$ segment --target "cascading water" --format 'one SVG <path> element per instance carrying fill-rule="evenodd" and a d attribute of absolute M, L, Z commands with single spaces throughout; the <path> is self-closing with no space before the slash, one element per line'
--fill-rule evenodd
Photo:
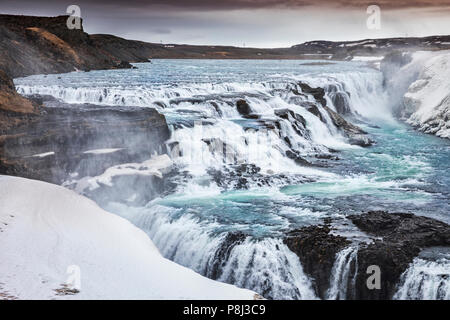
<path fill-rule="evenodd" d="M 97 71 L 62 75 L 35 76 L 15 80 L 19 93 L 49 95 L 70 103 L 90 103 L 98 105 L 153 107 L 165 115 L 172 134 L 168 146 L 179 175 L 171 178 L 176 185 L 175 192 L 137 208 L 111 200 L 105 208 L 128 219 L 148 234 L 164 256 L 209 277 L 254 290 L 267 298 L 282 299 L 305 299 L 316 298 L 310 279 L 305 275 L 299 258 L 285 246 L 282 240 L 288 231 L 305 226 L 322 223 L 323 219 L 374 209 L 420 212 L 448 222 L 450 180 L 446 165 L 450 156 L 450 145 L 416 133 L 392 120 L 380 73 L 359 63 L 341 62 L 326 66 L 306 66 L 296 61 L 174 61 L 156 60 L 151 64 L 138 64 L 138 70 Z M 361 121 L 361 126 L 376 138 L 377 144 L 369 150 L 350 145 L 348 139 L 334 123 L 325 107 L 313 95 L 304 92 L 300 83 L 325 89 L 326 105 L 332 110 Z M 352 246 L 337 254 L 327 298 L 345 300 L 353 280 L 357 248 Z M 312 167 L 303 158 L 323 161 Z M 365 125 L 369 120 L 383 127 Z M 249 110 L 239 111 L 238 104 Z M 50 107 L 59 103 L 47 102 Z"/>
<path fill-rule="evenodd" d="M 349 284 L 354 287 L 356 278 L 357 262 L 357 258 L 358 246 L 351 246 L 346 248 L 338 253 L 331 274 L 330 288 L 327 292 L 327 299 L 332 300 L 343 300 L 347 299 L 347 295 L 348 289 Z M 352 274 L 352 269 L 353 271 L 353 277 Z"/>
<path fill-rule="evenodd" d="M 180 264 L 190 268 L 210 278 L 225 282 L 234 284 L 240 287 L 249 288 L 268 298 L 275 299 L 316 299 L 310 280 L 304 273 L 298 257 L 286 247 L 280 239 L 254 239 L 241 233 L 220 233 L 221 224 L 217 223 L 205 223 L 196 218 L 194 214 L 184 214 L 179 219 L 171 220 L 174 212 L 168 208 L 158 205 L 150 205 L 146 209 L 138 208 L 126 208 L 119 204 L 112 204 L 108 209 L 121 213 L 141 229 L 147 232 L 164 256 Z"/>
<path fill-rule="evenodd" d="M 394 299 L 403 300 L 450 300 L 450 278 L 449 274 L 450 266 L 450 255 L 448 254 L 438 256 L 433 259 L 421 256 L 416 258 L 402 276 L 397 291 L 394 296 Z"/>
<path fill-rule="evenodd" d="M 349 144 L 333 123 L 321 104 L 310 95 L 302 93 L 299 81 L 307 82 L 314 86 L 322 86 L 326 88 L 326 98 L 331 109 L 338 111 L 343 106 L 335 106 L 337 93 L 345 102 L 345 106 L 350 114 L 363 113 L 368 98 L 382 107 L 382 92 L 380 76 L 376 73 L 360 68 L 362 70 L 323 75 L 315 72 L 302 75 L 272 75 L 269 80 L 257 77 L 254 82 L 238 82 L 232 75 L 227 82 L 211 83 L 199 78 L 199 82 L 169 84 L 156 82 L 149 85 L 138 76 L 131 86 L 116 83 L 116 79 L 104 79 L 97 82 L 97 86 L 84 86 L 84 77 L 75 72 L 69 82 L 62 85 L 30 85 L 28 80 L 19 82 L 17 88 L 20 93 L 26 95 L 36 94 L 50 95 L 69 103 L 88 103 L 104 105 L 155 107 L 165 115 L 173 131 L 172 141 L 177 143 L 178 164 L 186 166 L 192 174 L 204 174 L 209 168 L 232 162 L 239 163 L 252 163 L 266 172 L 285 172 L 320 176 L 324 174 L 319 171 L 298 166 L 292 158 L 285 155 L 288 151 L 293 150 L 302 156 L 321 154 L 326 154 L 330 150 L 350 148 Z M 252 113 L 257 114 L 257 118 L 249 119 L 237 111 L 235 102 L 244 97 Z M 277 110 L 289 109 L 302 123 L 296 122 L 291 116 L 280 118 L 277 114 Z M 306 109 L 305 105 L 314 106 L 320 113 L 323 121 Z M 233 159 L 223 156 L 223 146 Z M 343 65 L 336 69 L 348 67 Z M 213 147 L 219 142 L 218 148 Z"/>

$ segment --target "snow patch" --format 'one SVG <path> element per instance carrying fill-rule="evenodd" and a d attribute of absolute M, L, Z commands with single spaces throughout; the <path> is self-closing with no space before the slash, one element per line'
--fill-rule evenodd
<path fill-rule="evenodd" d="M 163 178 L 163 174 L 169 170 L 173 163 L 167 154 L 165 154 L 152 157 L 152 158 L 141 163 L 129 163 L 117 165 L 109 168 L 101 175 L 93 177 L 88 176 L 76 181 L 74 188 L 78 193 L 82 193 L 87 188 L 91 191 L 97 189 L 102 185 L 113 186 L 113 178 L 120 176 L 130 175 L 151 176 L 155 176 L 159 178 Z M 72 181 L 64 184 L 66 186 L 72 185 Z"/>
<path fill-rule="evenodd" d="M 92 201 L 62 187 L 42 182 L 13 177 L 0 176 L 0 253 L 0 298 L 16 299 L 252 299 L 256 296 L 254 292 L 208 279 L 163 257 L 145 233 L 121 217 L 109 213 L 101 209 Z M 66 283 L 74 269 L 79 271 L 80 286 L 78 290 L 72 290 Z"/>
<path fill-rule="evenodd" d="M 47 152 L 45 153 L 37 154 L 30 156 L 33 157 L 37 157 L 42 158 L 53 155 L 56 153 L 54 152 Z"/>
<path fill-rule="evenodd" d="M 450 73 L 450 54 L 447 50 L 445 53 L 435 54 L 427 57 L 429 59 L 417 59 L 413 60 L 412 64 L 420 64 L 420 69 L 418 77 L 409 87 L 407 92 L 404 96 L 404 109 L 408 117 L 407 122 L 414 126 L 418 127 L 420 131 L 433 134 L 446 138 L 450 138 L 450 82 L 447 80 Z"/>
<path fill-rule="evenodd" d="M 353 61 L 361 61 L 366 62 L 377 61 L 381 61 L 383 58 L 383 56 L 354 56 L 352 60 Z"/>
<path fill-rule="evenodd" d="M 82 153 L 86 154 L 106 154 L 113 153 L 124 149 L 122 148 L 112 148 L 108 149 L 101 149 L 89 150 Z"/>

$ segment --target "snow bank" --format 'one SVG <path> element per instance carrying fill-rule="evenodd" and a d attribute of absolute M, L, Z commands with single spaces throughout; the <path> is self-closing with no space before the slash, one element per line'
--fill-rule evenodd
<path fill-rule="evenodd" d="M 446 51 L 439 53 L 430 53 L 426 55 L 419 53 L 410 64 L 419 67 L 418 77 L 409 87 L 407 92 L 404 96 L 403 106 L 404 114 L 408 117 L 407 122 L 416 127 L 421 131 L 427 133 L 434 134 L 441 137 L 450 138 L 450 83 L 449 79 L 450 71 L 450 51 Z M 406 66 L 403 71 L 410 69 L 410 66 Z"/>
<path fill-rule="evenodd" d="M 371 61 L 380 61 L 385 57 L 381 56 L 354 56 L 351 61 L 373 62 Z"/>
<path fill-rule="evenodd" d="M 146 234 L 124 219 L 100 209 L 94 202 L 62 187 L 41 182 L 13 177 L 0 176 L 0 298 L 16 299 L 253 299 L 256 293 L 208 279 L 192 271 L 163 258 Z M 76 287 L 80 284 L 79 292 L 66 284 L 70 279 Z"/>
<path fill-rule="evenodd" d="M 109 148 L 105 149 L 101 149 L 89 150 L 82 153 L 86 154 L 108 154 L 113 153 L 124 149 L 122 148 Z"/>
<path fill-rule="evenodd" d="M 173 163 L 167 154 L 153 156 L 152 158 L 141 163 L 130 163 L 122 164 L 110 167 L 105 172 L 98 176 L 92 177 L 88 176 L 74 182 L 68 182 L 64 184 L 64 186 L 73 188 L 76 192 L 82 194 L 87 188 L 91 191 L 96 189 L 103 185 L 112 186 L 114 177 L 131 175 L 150 176 L 155 176 L 161 179 L 163 178 L 163 174 L 168 172 Z"/>

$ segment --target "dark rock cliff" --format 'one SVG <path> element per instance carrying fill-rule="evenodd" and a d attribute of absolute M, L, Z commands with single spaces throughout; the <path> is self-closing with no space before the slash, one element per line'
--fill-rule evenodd
<path fill-rule="evenodd" d="M 38 112 L 37 105 L 31 101 L 19 95 L 16 91 L 12 80 L 0 69 L 0 136 L 12 128 L 19 125 L 27 123 L 35 118 Z"/>
<path fill-rule="evenodd" d="M 47 17 L 19 16 L 10 15 L 0 15 L 0 69 L 13 78 L 34 74 L 60 73 L 78 70 L 107 69 L 117 67 L 123 59 L 103 50 L 99 50 L 90 36 L 81 29 L 68 29 L 66 23 L 69 16 Z"/>
<path fill-rule="evenodd" d="M 433 219 L 405 213 L 370 212 L 359 215 L 352 215 L 347 217 L 354 225 L 369 236 L 372 240 L 368 242 L 355 243 L 351 240 L 332 232 L 333 228 L 327 225 L 307 227 L 288 233 L 284 241 L 291 250 L 298 255 L 305 272 L 312 278 L 315 290 L 319 297 L 326 298 L 326 291 L 330 286 L 333 264 L 335 263 L 338 252 L 346 247 L 358 245 L 356 263 L 353 263 L 349 276 L 354 282 L 349 281 L 346 299 L 371 300 L 386 300 L 392 298 L 397 288 L 402 274 L 419 254 L 424 249 L 432 247 L 450 247 L 450 226 L 442 222 Z M 380 289 L 369 289 L 367 285 L 368 273 L 367 275 L 368 266 L 379 266 L 381 273 Z"/>
<path fill-rule="evenodd" d="M 165 117 L 153 109 L 118 108 L 90 105 L 79 105 L 75 106 L 54 101 L 52 107 L 48 107 L 41 105 L 39 114 L 34 116 L 34 121 L 15 127 L 0 137 L 0 174 L 14 175 L 56 183 L 61 183 L 67 179 L 70 173 L 77 172 L 80 177 L 98 175 L 108 168 L 119 163 L 138 162 L 150 158 L 152 154 L 164 152 L 165 142 L 170 136 Z M 111 148 L 121 150 L 109 155 L 86 154 L 85 151 Z M 42 103 L 39 99 L 35 99 L 35 103 Z"/>
<path fill-rule="evenodd" d="M 332 270 L 336 255 L 343 249 L 351 243 L 343 237 L 331 235 L 329 226 L 311 226 L 290 232 L 283 242 L 288 246 L 290 250 L 297 254 L 299 257 L 305 272 L 310 275 L 313 281 L 313 287 L 320 298 L 325 298 L 327 289 L 328 289 Z"/>
<path fill-rule="evenodd" d="M 17 94 L 11 78 L 35 74 L 60 73 L 81 70 L 127 68 L 133 67 L 127 61 L 148 61 L 143 43 L 130 41 L 114 37 L 114 48 L 99 40 L 107 37 L 98 36 L 92 37 L 81 28 L 72 30 L 67 27 L 68 16 L 42 17 L 7 15 L 0 15 L 0 174 L 14 175 L 56 183 L 60 183 L 67 179 L 71 172 L 76 172 L 81 176 L 100 174 L 108 167 L 116 164 L 147 159 L 153 154 L 163 152 L 164 144 L 170 134 L 164 117 L 153 109 L 122 109 L 83 105 L 72 106 L 47 97 L 36 97 L 28 99 Z M 122 150 L 109 155 L 85 154 L 84 150 L 115 148 Z M 52 107 L 47 107 L 46 103 L 51 103 Z"/>
<path fill-rule="evenodd" d="M 401 275 L 407 268 L 416 256 L 417 257 L 422 249 L 437 246 L 450 247 L 450 226 L 442 222 L 432 219 L 411 214 L 403 213 L 371 212 L 366 214 L 349 216 L 349 219 L 361 230 L 371 235 L 381 238 L 370 244 L 362 246 L 358 251 L 358 264 L 355 288 L 355 299 L 388 299 L 392 298 Z M 367 275 L 366 270 L 370 265 L 378 265 L 382 273 L 380 290 L 369 290 L 366 284 Z"/>

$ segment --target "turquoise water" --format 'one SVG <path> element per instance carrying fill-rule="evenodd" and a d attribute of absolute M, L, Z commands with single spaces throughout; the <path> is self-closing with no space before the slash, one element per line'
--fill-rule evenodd
<path fill-rule="evenodd" d="M 136 63 L 137 69 L 108 70 L 92 71 L 87 73 L 83 72 L 74 72 L 62 75 L 58 74 L 38 75 L 15 79 L 15 83 L 20 86 L 30 85 L 35 86 L 40 85 L 49 87 L 56 85 L 65 87 L 88 88 L 98 87 L 105 88 L 132 88 L 136 89 L 144 87 L 163 88 L 171 86 L 182 87 L 187 84 L 215 84 L 243 82 L 250 83 L 302 75 L 333 74 L 352 71 L 371 72 L 363 62 L 337 62 L 322 66 L 318 65 L 307 65 L 315 60 L 194 60 L 190 59 L 174 60 L 156 59 L 149 63 Z"/>
<path fill-rule="evenodd" d="M 449 191 L 450 179 L 450 141 L 416 132 L 405 124 L 397 123 L 378 123 L 381 129 L 365 128 L 378 143 L 372 148 L 343 151 L 340 155 L 344 161 L 337 164 L 333 170 L 345 176 L 335 181 L 314 183 L 288 187 L 281 189 L 285 193 L 291 195 L 297 195 L 321 199 L 328 205 L 332 206 L 340 212 L 354 212 L 378 209 L 401 212 L 413 212 L 434 217 L 448 222 L 450 218 L 450 195 Z"/>
<path fill-rule="evenodd" d="M 282 235 L 286 231 L 302 225 L 320 223 L 324 217 L 344 215 L 379 209 L 391 211 L 408 212 L 435 217 L 444 221 L 450 222 L 450 169 L 450 141 L 417 132 L 386 114 L 383 120 L 365 119 L 381 128 L 360 124 L 377 143 L 369 148 L 340 148 L 339 161 L 327 161 L 328 167 L 316 169 L 335 174 L 330 177 L 323 177 L 311 183 L 274 183 L 270 186 L 245 190 L 224 189 L 217 187 L 208 175 L 196 176 L 177 192 L 151 203 L 174 209 L 167 212 L 175 219 L 187 215 L 207 224 L 211 222 L 217 232 L 240 230 L 256 237 L 262 237 Z M 313 85 L 324 86 L 330 83 L 341 83 L 343 88 L 351 93 L 353 107 L 359 113 L 372 114 L 369 109 L 382 113 L 387 111 L 376 98 L 384 93 L 380 91 L 381 76 L 379 72 L 368 67 L 363 63 L 343 62 L 327 65 L 304 65 L 312 61 L 182 60 L 154 60 L 153 63 L 136 64 L 139 69 L 83 72 L 75 72 L 61 75 L 33 76 L 15 80 L 19 92 L 30 93 L 50 94 L 67 102 L 122 105 L 154 106 L 167 117 L 169 123 L 180 127 L 192 125 L 192 121 L 198 119 L 212 124 L 213 134 L 221 137 L 223 131 L 220 126 L 226 127 L 234 124 L 248 128 L 258 127 L 255 121 L 241 118 L 230 110 L 229 105 L 239 98 L 253 98 L 255 104 L 263 113 L 272 108 L 293 106 L 289 104 L 282 105 L 290 98 L 282 95 L 298 80 L 306 80 Z M 223 110 L 223 114 L 217 115 L 212 107 L 212 101 Z M 286 175 L 295 176 L 291 168 L 286 168 Z M 325 136 L 320 143 L 333 137 Z M 226 143 L 233 137 L 223 137 Z M 185 136 L 193 132 L 186 131 Z"/>
<path fill-rule="evenodd" d="M 421 133 L 402 123 L 393 119 L 380 72 L 361 63 L 345 62 L 319 66 L 303 65 L 311 61 L 156 60 L 151 63 L 137 64 L 139 69 L 79 72 L 60 75 L 36 76 L 14 80 L 21 94 L 48 94 L 69 103 L 92 103 L 98 105 L 153 107 L 165 115 L 172 133 L 171 143 L 179 143 L 183 156 L 173 158 L 178 174 L 169 179 L 178 187 L 172 192 L 139 207 L 111 200 L 106 209 L 124 217 L 146 232 L 164 256 L 208 277 L 254 290 L 267 298 L 282 299 L 315 298 L 310 281 L 303 273 L 298 257 L 285 246 L 282 240 L 287 232 L 302 226 L 323 223 L 324 218 L 339 218 L 372 210 L 385 210 L 391 212 L 409 212 L 434 218 L 450 223 L 450 141 Z M 367 148 L 351 146 L 332 124 L 322 122 L 306 110 L 305 103 L 315 103 L 314 99 L 299 94 L 298 80 L 313 86 L 327 88 L 327 106 L 335 108 L 330 97 L 337 91 L 347 96 L 353 115 L 362 115 L 356 121 L 377 143 Z M 241 178 L 235 163 L 229 163 L 210 149 L 212 139 L 220 140 L 233 148 L 240 157 L 252 153 L 251 142 L 258 141 L 262 157 L 244 157 L 262 173 L 249 178 L 248 189 L 237 188 L 236 182 Z M 287 157 L 286 149 L 295 148 L 302 156 L 331 155 L 340 160 L 322 160 L 324 167 L 300 167 Z M 297 135 L 289 120 L 280 120 L 273 110 L 287 108 L 305 118 L 308 135 Z M 253 111 L 261 116 L 259 120 L 245 118 L 236 111 L 237 99 L 246 99 Z M 273 125 L 276 120 L 281 128 L 278 135 L 264 132 L 264 121 Z M 230 232 L 245 234 L 236 244 L 226 239 Z M 219 182 L 210 171 L 211 167 L 223 175 Z M 195 162 L 199 155 L 205 155 L 199 163 Z"/>
<path fill-rule="evenodd" d="M 375 210 L 384 210 L 392 212 L 408 212 L 433 217 L 450 223 L 450 141 L 416 132 L 406 125 L 394 121 L 389 123 L 377 123 L 380 128 L 363 127 L 377 140 L 376 146 L 341 151 L 338 155 L 341 160 L 334 162 L 332 167 L 323 170 L 334 172 L 337 176 L 324 181 L 277 187 L 222 192 L 212 191 L 205 187 L 204 193 L 171 195 L 154 203 L 178 209 L 173 219 L 187 213 L 198 219 L 218 223 L 218 232 L 239 230 L 258 238 L 277 235 L 281 235 L 286 231 L 300 226 L 319 223 L 324 217 L 335 217 Z"/>

